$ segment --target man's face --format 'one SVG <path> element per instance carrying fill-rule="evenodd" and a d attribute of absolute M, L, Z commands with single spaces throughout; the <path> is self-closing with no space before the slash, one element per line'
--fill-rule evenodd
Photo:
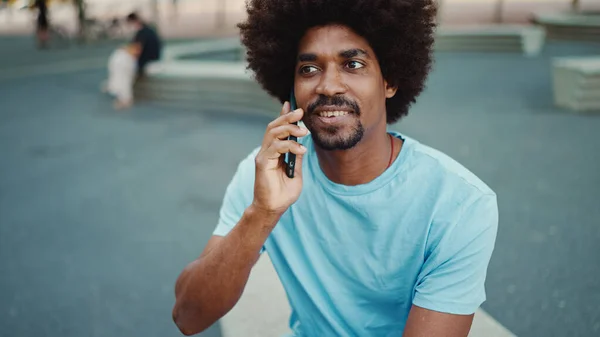
<path fill-rule="evenodd" d="M 126 26 L 128 30 L 132 32 L 136 32 L 141 29 L 141 25 L 138 21 L 132 20 L 128 21 Z"/>
<path fill-rule="evenodd" d="M 386 119 L 385 101 L 394 95 L 397 90 L 389 87 L 383 78 L 376 55 L 366 40 L 345 26 L 335 25 L 310 28 L 300 42 L 295 78 L 295 95 L 299 106 L 305 110 L 303 121 L 311 133 L 316 145 L 326 150 L 345 150 L 353 147 L 366 135 L 379 126 L 385 129 Z"/>

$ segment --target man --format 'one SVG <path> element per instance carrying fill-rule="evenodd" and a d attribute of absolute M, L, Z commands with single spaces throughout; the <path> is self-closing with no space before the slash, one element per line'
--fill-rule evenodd
<path fill-rule="evenodd" d="M 436 10 L 433 0 L 315 0 L 311 1 L 255 0 L 248 1 L 248 20 L 240 25 L 250 67 L 265 90 L 285 102 L 293 88 L 299 109 L 291 112 L 289 103 L 284 103 L 280 116 L 268 125 L 262 145 L 241 162 L 227 190 L 216 230 L 200 257 L 187 266 L 177 281 L 173 320 L 186 336 L 203 331 L 228 312 L 240 298 L 252 267 L 263 250 L 268 252 L 287 293 L 292 310 L 290 325 L 294 336 L 430 336 L 466 337 L 476 310 L 485 299 L 484 280 L 496 237 L 498 217 L 496 194 L 473 174 L 445 155 L 399 133 L 387 131 L 387 125 L 403 117 L 422 90 L 430 68 Z M 287 178 L 281 156 L 290 151 L 298 156 L 294 178 Z M 291 123 L 302 120 L 309 131 Z M 287 140 L 289 135 L 300 137 L 298 142 Z"/>
<path fill-rule="evenodd" d="M 36 30 L 37 41 L 38 43 L 38 48 L 46 48 L 49 38 L 49 29 L 48 8 L 46 0 L 35 0 L 33 7 L 37 8 L 38 12 Z"/>
<path fill-rule="evenodd" d="M 138 68 L 138 76 L 143 76 L 145 72 L 145 67 L 149 62 L 159 60 L 161 55 L 162 44 L 157 34 L 153 29 L 143 22 L 139 16 L 135 13 L 132 13 L 127 16 L 126 20 L 128 24 L 132 25 L 136 33 L 132 43 L 138 44 L 141 51 L 139 55 L 137 64 Z"/>

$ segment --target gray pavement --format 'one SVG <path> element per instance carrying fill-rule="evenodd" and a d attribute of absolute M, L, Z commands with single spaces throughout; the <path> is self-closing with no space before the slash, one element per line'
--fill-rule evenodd
<path fill-rule="evenodd" d="M 4 155 L 0 165 L 0 299 L 0 336 L 180 336 L 171 320 L 174 281 L 183 266 L 197 255 L 208 238 L 216 218 L 215 211 L 232 159 L 220 157 L 202 145 L 220 136 L 217 128 L 211 130 L 199 114 L 169 114 L 151 107 L 144 107 L 125 114 L 112 113 L 109 100 L 96 94 L 97 81 L 103 74 L 95 71 L 74 76 L 54 76 L 32 81 L 15 81 L 0 84 L 0 99 L 8 109 L 1 109 L 0 152 Z M 204 336 L 220 336 L 216 326 Z M 229 130 L 229 125 L 220 125 L 220 133 Z"/>
<path fill-rule="evenodd" d="M 61 75 L 49 75 L 0 81 L 0 263 L 0 336 L 179 336 L 170 318 L 174 280 L 184 265 L 199 254 L 215 224 L 222 195 L 238 161 L 259 143 L 267 120 L 243 115 L 223 115 L 216 111 L 180 111 L 142 103 L 129 112 L 113 112 L 108 98 L 97 94 L 98 83 L 105 77 L 102 68 Z M 428 89 L 407 118 L 393 127 L 449 154 L 487 181 L 499 194 L 501 221 L 497 246 L 489 271 L 487 312 L 519 336 L 597 336 L 600 332 L 600 247 L 600 212 L 597 203 L 600 198 L 600 139 L 600 115 L 574 115 L 552 107 L 549 60 L 551 55 L 580 55 L 600 52 L 599 46 L 553 44 L 539 59 L 527 59 L 517 55 L 439 54 Z M 205 336 L 219 336 L 218 325 Z M 88 56 L 103 57 L 108 49 Z M 0 64 L 11 64 L 2 54 Z"/>
<path fill-rule="evenodd" d="M 45 50 L 38 50 L 34 48 L 36 43 L 34 37 L 12 36 L 0 36 L 0 46 L 2 53 L 0 57 L 0 70 L 12 68 L 29 66 L 87 58 L 101 57 L 108 54 L 123 41 L 104 41 L 97 43 L 86 45 L 81 45 L 74 42 L 67 48 L 52 48 Z"/>

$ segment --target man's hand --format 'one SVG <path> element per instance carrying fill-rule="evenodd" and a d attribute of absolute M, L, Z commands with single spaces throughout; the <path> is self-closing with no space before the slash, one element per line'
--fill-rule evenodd
<path fill-rule="evenodd" d="M 279 117 L 268 125 L 261 148 L 255 159 L 256 169 L 253 206 L 264 212 L 281 215 L 298 199 L 302 188 L 302 157 L 307 149 L 295 141 L 286 140 L 288 136 L 304 137 L 309 132 L 302 127 L 292 124 L 301 120 L 304 112 L 300 109 L 290 112 L 290 105 L 287 101 L 283 106 Z M 283 157 L 286 152 L 291 152 L 297 155 L 294 178 L 289 178 L 285 172 Z"/>

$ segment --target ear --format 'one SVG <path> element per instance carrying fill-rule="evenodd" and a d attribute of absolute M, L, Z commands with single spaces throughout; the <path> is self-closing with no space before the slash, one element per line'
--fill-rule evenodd
<path fill-rule="evenodd" d="M 393 86 L 392 86 L 386 81 L 384 81 L 386 98 L 389 99 L 395 96 L 395 95 L 397 91 L 397 87 Z"/>

